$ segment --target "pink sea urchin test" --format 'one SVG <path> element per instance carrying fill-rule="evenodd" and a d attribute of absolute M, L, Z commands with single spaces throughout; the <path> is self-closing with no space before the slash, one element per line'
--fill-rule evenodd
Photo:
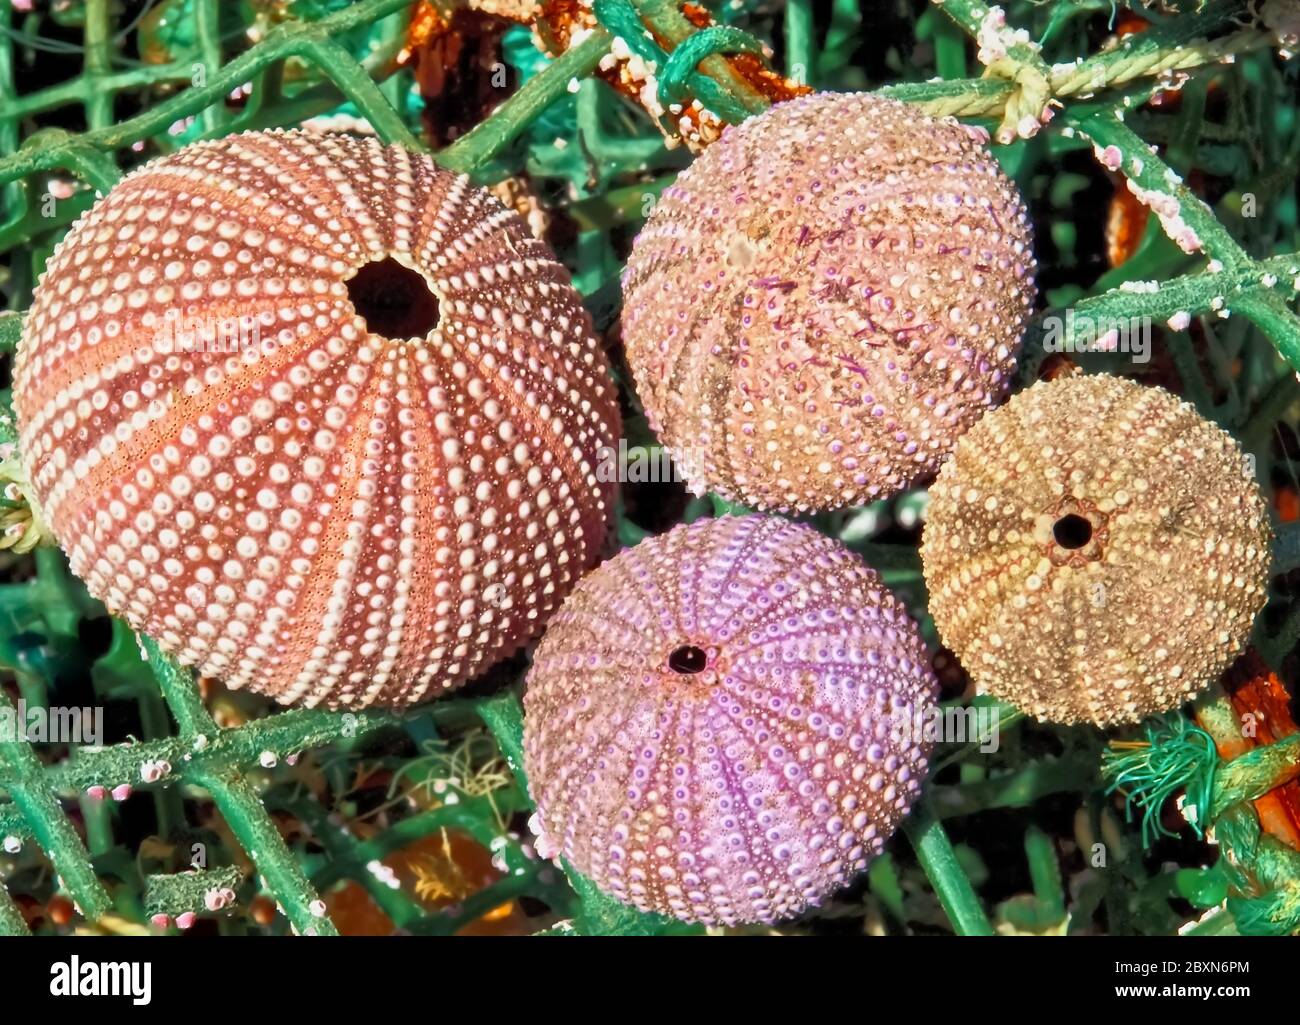
<path fill-rule="evenodd" d="M 859 504 L 891 494 L 934 472 L 961 433 L 1004 394 L 1034 297 L 1030 226 L 1022 202 L 975 132 L 951 120 L 937 120 L 906 104 L 865 94 L 815 94 L 787 101 L 729 130 L 667 188 L 638 237 L 624 276 L 623 335 L 635 382 L 650 421 L 692 486 L 760 509 L 813 510 Z"/>
<path fill-rule="evenodd" d="M 546 246 L 530 236 L 518 215 L 425 157 L 364 139 L 279 131 L 244 134 L 189 147 L 130 174 L 75 226 L 50 260 L 35 296 L 16 364 L 14 393 L 25 465 L 44 517 L 93 594 L 189 666 L 287 702 L 353 706 L 409 703 L 455 686 L 531 638 L 605 544 L 610 495 L 595 473 L 596 452 L 617 440 L 616 390 L 577 294 Z"/>
<path fill-rule="evenodd" d="M 915 625 L 871 569 L 848 549 L 808 527 L 773 518 L 753 516 L 700 521 L 648 539 L 604 564 L 580 582 L 548 626 L 528 678 L 524 738 L 526 771 L 537 811 L 533 824 L 544 857 L 562 856 L 609 894 L 638 908 L 711 924 L 770 922 L 798 915 L 840 887 L 879 851 L 918 794 L 929 755 L 924 731 L 912 728 L 934 707 L 937 685 Z"/>

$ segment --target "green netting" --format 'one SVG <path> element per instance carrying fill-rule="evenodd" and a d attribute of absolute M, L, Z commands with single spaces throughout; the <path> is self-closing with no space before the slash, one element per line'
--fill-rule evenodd
<path fill-rule="evenodd" d="M 642 933 L 681 928 L 611 902 L 573 872 L 566 885 L 502 824 L 528 804 L 520 766 L 521 709 L 514 688 L 484 699 L 453 698 L 412 716 L 291 711 L 225 729 L 216 723 L 191 675 L 117 623 L 111 649 L 93 668 L 97 692 L 130 695 L 148 728 L 147 738 L 45 764 L 27 741 L 0 741 L 0 839 L 38 845 L 86 919 L 203 913 L 221 908 L 244 878 L 232 865 L 206 866 L 112 886 L 140 874 L 114 851 L 106 808 L 125 785 L 150 791 L 161 828 L 185 829 L 179 793 L 206 792 L 291 927 L 301 933 L 334 933 L 319 894 L 341 879 L 353 879 L 400 929 L 446 933 L 519 896 L 541 899 L 578 931 Z M 365 118 L 383 140 L 423 151 L 419 105 L 393 59 L 404 44 L 410 0 L 288 4 L 291 15 L 223 64 L 228 6 L 213 0 L 174 1 L 172 22 L 151 27 L 164 59 L 125 68 L 114 60 L 114 39 L 137 26 L 114 24 L 110 0 L 85 0 L 64 13 L 81 26 L 84 69 L 71 80 L 33 92 L 17 92 L 15 54 L 27 39 L 7 3 L 0 14 L 0 252 L 32 246 L 30 265 L 14 255 L 10 273 L 30 285 L 59 232 L 115 183 L 139 146 L 163 149 L 240 130 L 292 124 L 340 109 Z M 965 33 L 981 42 L 991 10 L 973 0 L 948 0 L 915 19 L 943 80 L 895 83 L 880 92 L 992 128 L 1013 171 L 1027 148 L 1017 129 L 1052 102 L 1061 130 L 1034 141 L 1062 155 L 1087 145 L 1162 209 L 1165 229 L 1194 237 L 1200 248 L 1192 260 L 1152 228 L 1133 259 L 1104 278 L 1093 296 L 1061 296 L 1095 318 L 1239 316 L 1257 327 L 1292 369 L 1300 369 L 1300 321 L 1289 307 L 1300 288 L 1300 257 L 1242 243 L 1149 145 L 1139 106 L 1183 74 L 1185 110 L 1164 142 L 1172 160 L 1194 152 L 1228 159 L 1202 117 L 1205 71 L 1220 72 L 1233 58 L 1268 51 L 1273 39 L 1241 2 L 1213 0 L 1080 61 L 1050 67 L 1026 40 L 990 57 L 984 77 L 967 77 Z M 637 221 L 683 159 L 589 79 L 617 41 L 658 68 L 658 98 L 665 104 L 692 97 L 732 123 L 764 109 L 767 101 L 723 56 L 764 52 L 759 40 L 725 21 L 749 13 L 749 3 L 723 5 L 716 25 L 699 31 L 674 0 L 595 0 L 597 27 L 555 60 L 544 59 L 519 33 L 507 33 L 503 47 L 524 84 L 487 118 L 433 156 L 441 165 L 488 183 L 518 171 L 568 179 L 579 266 L 576 279 L 599 321 L 617 306 L 617 263 L 606 236 Z M 416 813 L 364 840 L 337 824 L 310 793 L 265 788 L 265 770 L 315 748 L 356 751 L 378 730 L 404 730 L 417 741 L 438 737 L 437 723 L 464 725 L 477 717 L 491 730 L 514 775 L 501 784 Z M 972 884 L 980 868 L 948 839 L 940 820 L 988 808 L 1020 806 L 1054 791 L 1097 787 L 1097 743 L 1085 737 L 1055 758 L 1035 758 L 1015 773 L 936 788 L 906 829 L 953 928 L 973 934 L 992 930 Z M 1238 916 L 1262 932 L 1295 929 L 1296 859 L 1260 839 L 1247 801 L 1296 773 L 1294 742 L 1260 749 L 1219 769 L 1209 803 L 1232 837 Z M 15 668 L 24 697 L 39 705 L 53 669 L 21 641 L 33 621 L 75 645 L 78 619 L 94 609 L 55 551 L 43 549 L 32 581 L 0 586 L 0 608 L 9 619 L 2 659 Z M 444 912 L 431 913 L 373 871 L 374 862 L 412 842 L 449 829 L 461 830 L 495 852 L 502 876 Z M 833 0 L 827 31 L 818 39 L 811 0 L 790 0 L 782 15 L 785 70 L 792 80 L 830 89 L 862 87 L 862 73 L 848 63 L 872 5 Z M 1214 392 L 1184 331 L 1173 332 L 1170 351 L 1191 397 L 1205 412 L 1251 436 L 1268 431 L 1294 398 L 1289 374 L 1255 359 L 1250 373 L 1271 375 L 1253 407 L 1236 391 Z M 1064 905 L 1055 854 L 1040 831 L 1024 839 L 1037 904 L 1000 910 L 1000 920 L 1035 929 L 1062 919 Z M 863 541 L 854 514 L 835 514 L 817 524 L 857 548 L 891 579 L 918 582 L 915 551 Z M 1300 156 L 1300 131 L 1278 118 L 1261 136 L 1277 173 L 1255 185 L 1255 194 L 1281 196 Z M 273 815 L 283 811 L 309 827 L 328 857 L 310 864 L 286 843 Z M 1083 3 L 1035 13 L 1044 40 L 1107 3 Z M 887 908 L 903 902 L 895 866 L 887 854 L 872 866 L 871 885 Z M 1199 908 L 1222 900 L 1218 876 L 1192 874 L 1174 885 Z M 84 132 L 45 128 L 23 138 L 24 125 L 70 105 L 84 112 Z M 70 172 L 91 187 L 54 200 L 41 191 L 50 172 Z M 168 86 L 171 96 L 117 121 L 118 100 Z M 0 932 L 25 932 L 23 915 L 0 885 Z M 1300 632 L 1294 613 L 1260 648 L 1285 654 Z M 1289 528 L 1278 542 L 1282 569 L 1300 563 L 1300 534 Z M 0 314 L 0 349 L 12 351 L 21 332 L 21 316 Z M 1233 89 L 1266 106 L 1253 64 Z M 722 510 L 726 504 L 710 498 L 687 507 L 685 519 Z M 566 150 L 548 143 L 575 125 L 584 145 Z M 643 530 L 620 515 L 619 540 L 633 544 Z M 1213 350 L 1220 359 L 1242 358 L 1240 339 Z M 639 183 L 610 185 L 628 167 L 645 173 Z M 654 446 L 643 426 L 631 425 L 632 441 Z M 236 110 L 225 99 L 242 88 L 248 99 Z M 431 7 L 445 16 L 461 5 L 442 0 Z M 943 763 L 960 762 L 969 751 L 958 748 Z"/>

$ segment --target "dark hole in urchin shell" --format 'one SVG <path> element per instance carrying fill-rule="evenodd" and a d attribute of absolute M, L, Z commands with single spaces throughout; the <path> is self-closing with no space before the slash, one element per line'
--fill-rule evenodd
<path fill-rule="evenodd" d="M 1088 544 L 1092 537 L 1093 528 L 1091 522 L 1085 517 L 1071 513 L 1059 518 L 1053 525 L 1053 536 L 1057 544 L 1068 550 L 1077 550 Z"/>
<path fill-rule="evenodd" d="M 704 650 L 695 645 L 681 645 L 671 652 L 668 659 L 669 668 L 680 674 L 687 675 L 699 673 L 707 667 L 707 656 Z"/>
<path fill-rule="evenodd" d="M 368 330 L 384 337 L 398 339 L 426 337 L 437 326 L 439 319 L 439 303 L 423 276 L 389 257 L 362 265 L 346 283 L 349 297 L 357 313 L 365 320 Z"/>

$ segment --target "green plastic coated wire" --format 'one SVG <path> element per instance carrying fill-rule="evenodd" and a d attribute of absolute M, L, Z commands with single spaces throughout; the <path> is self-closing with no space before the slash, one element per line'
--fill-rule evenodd
<path fill-rule="evenodd" d="M 1166 800 L 1180 789 L 1186 794 L 1186 816 L 1199 837 L 1204 835 L 1204 821 L 1209 818 L 1215 775 L 1219 762 L 1214 740 L 1208 733 L 1195 727 L 1181 713 L 1149 721 L 1145 726 L 1146 740 L 1136 744 L 1110 747 L 1103 755 L 1102 772 L 1107 784 L 1106 793 L 1122 792 L 1125 798 L 1126 812 L 1132 818 L 1135 808 L 1142 808 L 1142 840 L 1148 847 L 1160 836 L 1176 836 L 1162 824 L 1161 816 Z"/>

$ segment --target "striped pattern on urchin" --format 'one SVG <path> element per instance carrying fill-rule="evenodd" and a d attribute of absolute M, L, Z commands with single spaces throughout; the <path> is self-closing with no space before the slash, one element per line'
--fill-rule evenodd
<path fill-rule="evenodd" d="M 524 747 L 527 779 L 538 810 L 532 824 L 543 857 L 563 856 L 604 891 L 641 909 L 712 924 L 777 921 L 819 904 L 878 853 L 920 791 L 930 748 L 919 725 L 936 707 L 937 685 L 917 629 L 905 610 L 857 555 L 811 528 L 774 518 L 750 517 L 698 521 L 641 542 L 584 577 L 555 616 L 536 651 L 525 694 Z"/>
<path fill-rule="evenodd" d="M 1004 395 L 1035 295 L 1030 224 L 1019 195 L 974 131 L 951 120 L 936 120 L 913 106 L 866 94 L 815 94 L 787 101 L 728 130 L 666 189 L 637 238 L 624 275 L 623 332 L 630 366 L 650 422 L 696 492 L 711 490 L 755 508 L 805 511 L 862 504 L 894 493 L 935 471 L 962 431 Z"/>
<path fill-rule="evenodd" d="M 1254 618 L 1266 601 L 1270 551 L 1269 518 L 1251 467 L 1234 439 L 1170 393 L 1114 376 L 1068 376 L 1032 385 L 969 430 L 932 486 L 921 552 L 933 618 L 943 640 L 956 654 L 981 689 L 1043 720 L 1117 725 L 1175 708 L 1211 682 L 1247 644 Z"/>
<path fill-rule="evenodd" d="M 16 365 L 14 393 L 25 463 L 47 521 L 93 594 L 199 672 L 291 702 L 351 706 L 410 703 L 454 686 L 530 639 L 605 544 L 612 494 L 595 474 L 599 447 L 616 443 L 620 423 L 609 368 L 566 272 L 512 211 L 431 160 L 369 139 L 279 131 L 243 134 L 189 147 L 131 173 L 79 221 L 52 256 L 35 295 Z"/>

